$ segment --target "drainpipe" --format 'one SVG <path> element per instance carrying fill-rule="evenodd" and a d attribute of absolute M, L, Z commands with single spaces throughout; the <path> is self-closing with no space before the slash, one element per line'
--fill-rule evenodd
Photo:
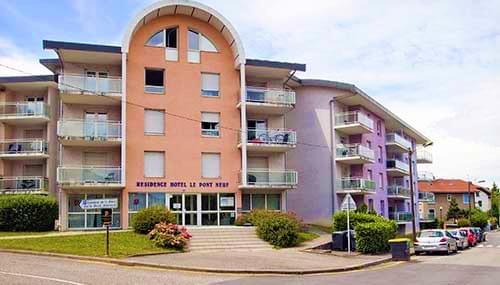
<path fill-rule="evenodd" d="M 247 185 L 247 129 L 246 106 L 246 81 L 245 68 L 245 64 L 240 64 L 240 102 L 241 124 L 241 129 L 240 133 L 242 161 L 241 162 L 241 181 L 242 185 Z"/>
<path fill-rule="evenodd" d="M 331 194 L 332 200 L 331 198 L 332 203 L 331 205 L 332 213 L 333 215 L 336 211 L 337 198 L 336 196 L 335 181 L 336 177 L 335 168 L 335 133 L 334 126 L 335 122 L 334 111 L 334 104 L 335 100 L 333 99 L 329 101 L 330 121 L 330 149 L 331 153 L 330 157 L 331 185 Z"/>

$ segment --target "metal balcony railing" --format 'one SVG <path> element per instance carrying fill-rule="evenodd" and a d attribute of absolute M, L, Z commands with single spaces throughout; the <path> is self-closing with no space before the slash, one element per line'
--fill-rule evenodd
<path fill-rule="evenodd" d="M 49 110 L 48 105 L 42 102 L 6 102 L 0 104 L 0 119 L 13 119 L 20 118 L 41 117 L 49 117 Z"/>
<path fill-rule="evenodd" d="M 59 87 L 60 91 L 65 92 L 87 93 L 102 94 L 120 94 L 122 91 L 122 81 L 120 77 L 110 77 L 106 78 L 85 76 L 81 75 L 73 74 L 64 74 L 59 76 Z"/>
<path fill-rule="evenodd" d="M 432 153 L 426 150 L 422 149 L 418 149 L 416 154 L 417 160 L 417 162 L 421 162 L 432 163 L 433 159 Z"/>
<path fill-rule="evenodd" d="M 388 159 L 387 162 L 387 169 L 397 169 L 405 172 L 409 172 L 409 165 L 406 163 L 402 161 L 395 159 Z"/>
<path fill-rule="evenodd" d="M 80 139 L 121 139 L 121 122 L 117 121 L 105 121 L 83 120 L 62 120 L 58 121 L 57 132 L 59 137 L 75 138 Z"/>
<path fill-rule="evenodd" d="M 374 181 L 362 178 L 352 178 L 348 177 L 350 178 L 342 178 L 337 180 L 337 189 L 342 191 L 345 190 L 350 190 L 369 191 L 367 192 L 375 191 L 376 187 L 376 183 Z"/>
<path fill-rule="evenodd" d="M 347 145 L 339 146 L 336 148 L 336 152 L 337 158 L 338 158 L 361 157 L 369 160 L 373 160 L 375 159 L 375 155 L 374 151 L 365 146 L 364 146 L 360 144 L 353 144 L 351 145 Z"/>
<path fill-rule="evenodd" d="M 296 132 L 291 130 L 279 129 L 247 129 L 247 143 L 269 144 L 290 145 L 295 145 L 297 141 Z"/>
<path fill-rule="evenodd" d="M 411 190 L 406 187 L 398 185 L 390 185 L 389 187 L 388 185 L 387 192 L 388 196 L 392 196 L 405 197 L 410 198 L 411 196 L 410 191 Z"/>
<path fill-rule="evenodd" d="M 355 124 L 359 124 L 363 125 L 368 128 L 373 130 L 374 126 L 374 124 L 373 120 L 363 113 L 358 111 L 352 111 L 354 112 L 350 112 L 340 113 L 335 116 L 335 125 L 338 126 L 343 126 Z"/>
<path fill-rule="evenodd" d="M 412 147 L 412 146 L 411 142 L 407 140 L 402 136 L 396 133 L 388 133 L 386 136 L 386 144 L 396 144 L 400 146 L 405 149 L 408 149 Z"/>
<path fill-rule="evenodd" d="M 427 181 L 429 182 L 435 180 L 435 177 L 433 173 L 428 171 L 421 171 L 423 172 L 418 172 L 418 180 L 421 181 Z"/>
<path fill-rule="evenodd" d="M 0 177 L 0 194 L 18 194 L 41 193 L 48 193 L 48 179 L 44 177 L 34 176 L 19 176 L 15 177 Z"/>
<path fill-rule="evenodd" d="M 253 186 L 293 186 L 297 185 L 298 181 L 298 176 L 297 171 L 291 170 L 284 170 L 262 169 L 247 169 L 247 184 Z"/>
<path fill-rule="evenodd" d="M 0 155 L 19 155 L 42 154 L 48 154 L 48 145 L 46 141 L 41 139 L 36 139 L 30 140 L 20 139 L 18 140 L 10 140 L 0 141 Z"/>
<path fill-rule="evenodd" d="M 254 87 L 247 87 L 246 98 L 247 102 L 266 103 L 275 104 L 279 104 L 292 105 L 296 103 L 296 96 L 295 92 L 291 90 L 277 89 L 266 88 Z"/>
<path fill-rule="evenodd" d="M 404 222 L 411 221 L 412 219 L 412 214 L 409 212 L 390 212 L 389 215 L 389 219 L 394 220 L 400 222 Z"/>
<path fill-rule="evenodd" d="M 436 219 L 436 215 L 432 213 L 427 213 L 429 214 L 424 214 L 419 216 L 419 219 L 422 221 L 434 221 Z"/>
<path fill-rule="evenodd" d="M 420 202 L 435 203 L 435 197 L 434 193 L 428 192 L 419 192 L 419 193 L 418 197 Z"/>
<path fill-rule="evenodd" d="M 121 184 L 121 167 L 83 166 L 78 167 L 62 166 L 57 168 L 57 182 L 62 184 L 77 185 L 94 185 Z"/>

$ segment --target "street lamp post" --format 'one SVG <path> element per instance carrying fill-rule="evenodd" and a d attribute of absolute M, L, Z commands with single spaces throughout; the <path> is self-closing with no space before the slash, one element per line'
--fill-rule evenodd
<path fill-rule="evenodd" d="M 471 197 L 471 181 L 468 181 L 468 201 L 469 207 L 468 218 L 470 222 L 471 220 L 471 212 L 472 208 Z"/>
<path fill-rule="evenodd" d="M 409 162 L 409 168 L 410 176 L 409 180 L 410 184 L 411 205 L 412 223 L 412 236 L 414 243 L 416 240 L 416 231 L 415 210 L 414 195 L 413 174 L 413 164 L 412 160 L 413 154 L 413 150 L 411 146 L 408 150 Z"/>
<path fill-rule="evenodd" d="M 439 207 L 440 213 L 440 223 L 443 222 L 443 212 L 442 214 L 443 210 L 443 207 L 441 206 Z"/>

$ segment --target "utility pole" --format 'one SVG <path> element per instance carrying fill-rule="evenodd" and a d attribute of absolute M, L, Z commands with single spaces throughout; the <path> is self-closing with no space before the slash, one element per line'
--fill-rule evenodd
<path fill-rule="evenodd" d="M 471 214 L 472 206 L 471 202 L 472 204 L 471 197 L 471 182 L 469 179 L 468 184 L 468 195 L 469 209 L 468 218 L 470 222 L 471 220 Z"/>
<path fill-rule="evenodd" d="M 413 160 L 412 162 L 413 153 L 412 146 L 408 147 L 409 164 L 410 180 L 409 178 L 410 184 L 411 204 L 412 224 L 412 236 L 414 243 L 416 240 L 416 231 L 415 210 L 414 192 L 413 173 Z"/>

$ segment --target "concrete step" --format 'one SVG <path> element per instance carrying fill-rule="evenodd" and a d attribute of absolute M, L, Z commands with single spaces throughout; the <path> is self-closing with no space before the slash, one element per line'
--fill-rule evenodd
<path fill-rule="evenodd" d="M 219 251 L 223 251 L 228 250 L 226 251 L 243 250 L 268 250 L 272 249 L 272 247 L 268 245 L 267 246 L 257 245 L 233 246 L 231 247 L 214 245 L 213 246 L 193 247 L 189 247 L 187 248 L 191 251 L 215 251 L 215 250 Z"/>
<path fill-rule="evenodd" d="M 188 245 L 189 250 L 194 251 L 225 250 L 250 250 L 269 249 L 273 248 L 268 243 L 261 240 L 257 235 L 254 227 L 229 227 L 213 228 L 194 227 L 187 229 L 193 236 Z"/>
<path fill-rule="evenodd" d="M 257 237 L 253 236 L 247 237 L 240 237 L 236 239 L 234 237 L 228 238 L 208 237 L 201 238 L 199 237 L 194 237 L 194 235 L 191 239 L 192 242 L 204 241 L 211 242 L 231 242 L 236 240 L 239 241 L 253 241 L 262 240 Z"/>

